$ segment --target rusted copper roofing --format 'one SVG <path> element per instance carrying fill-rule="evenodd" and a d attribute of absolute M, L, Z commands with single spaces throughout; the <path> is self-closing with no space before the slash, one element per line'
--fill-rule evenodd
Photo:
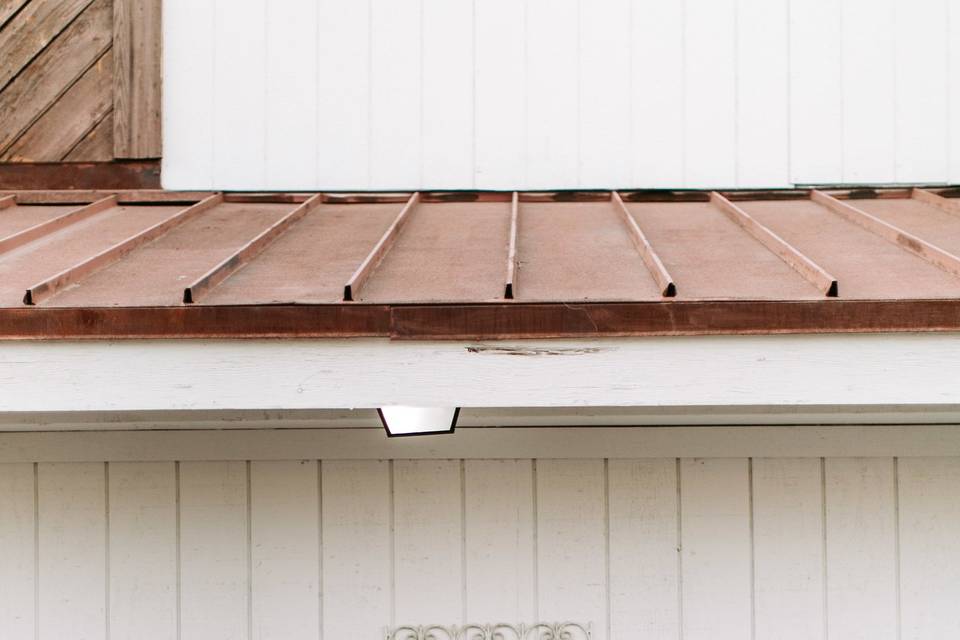
<path fill-rule="evenodd" d="M 0 192 L 0 338 L 347 336 L 388 336 L 400 338 L 478 338 L 744 333 L 960 330 L 960 189 L 888 189 L 884 190 L 747 192 L 656 192 L 340 194 L 236 194 L 135 191 Z"/>

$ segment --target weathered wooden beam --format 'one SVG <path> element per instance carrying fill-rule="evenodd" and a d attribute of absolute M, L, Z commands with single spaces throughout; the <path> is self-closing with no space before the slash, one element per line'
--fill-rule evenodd
<path fill-rule="evenodd" d="M 222 194 L 217 193 L 191 206 L 87 259 L 27 289 L 24 298 L 24 305 L 35 305 L 66 287 L 79 281 L 96 271 L 114 263 L 141 246 L 158 238 L 175 227 L 188 221 L 207 210 L 221 203 L 223 199 Z"/>
<path fill-rule="evenodd" d="M 836 297 L 838 293 L 838 280 L 797 249 L 784 240 L 774 232 L 751 216 L 738 206 L 719 193 L 713 192 L 710 197 L 712 203 L 724 213 L 728 218 L 747 232 L 759 242 L 829 297 Z"/>
<path fill-rule="evenodd" d="M 940 195 L 924 189 L 916 188 L 911 190 L 911 197 L 918 201 L 935 207 L 943 211 L 957 215 L 960 215 L 960 199 L 956 199 L 946 198 Z"/>
<path fill-rule="evenodd" d="M 40 223 L 4 238 L 0 239 L 0 254 L 10 251 L 42 237 L 50 234 L 116 206 L 118 202 L 115 195 L 112 195 L 47 221 Z"/>
<path fill-rule="evenodd" d="M 666 300 L 600 303 L 527 302 L 512 301 L 470 304 L 289 304 L 187 305 L 148 307 L 64 307 L 50 306 L 0 307 L 0 340 L 171 339 L 183 343 L 183 338 L 303 338 L 386 337 L 397 340 L 511 340 L 614 337 L 790 334 L 960 332 L 960 299 L 819 300 Z"/>
<path fill-rule="evenodd" d="M 184 290 L 183 303 L 195 303 L 201 297 L 252 261 L 272 243 L 288 230 L 308 213 L 322 203 L 322 194 L 316 194 L 287 214 L 207 272 Z"/>
<path fill-rule="evenodd" d="M 632 241 L 639 253 L 645 265 L 657 284 L 663 297 L 676 297 L 677 289 L 675 283 L 658 255 L 632 215 L 626 207 L 618 191 L 612 191 L 611 200 L 626 225 Z"/>
<path fill-rule="evenodd" d="M 345 285 L 343 299 L 345 301 L 353 301 L 363 285 L 392 247 L 415 206 L 419 200 L 419 193 L 415 192 L 410 196 L 405 205 L 394 220 Z"/>
<path fill-rule="evenodd" d="M 915 255 L 960 278 L 960 257 L 935 246 L 927 241 L 883 220 L 878 217 L 820 191 L 814 190 L 811 195 L 812 200 L 853 223 Z"/>
<path fill-rule="evenodd" d="M 22 163 L 0 164 L 0 190 L 7 192 L 29 190 L 105 190 L 109 191 L 155 189 L 160 189 L 160 162 L 153 160 L 143 161 L 84 162 L 32 163 Z"/>
<path fill-rule="evenodd" d="M 507 271 L 504 296 L 507 299 L 514 299 L 516 292 L 517 278 L 518 274 L 517 253 L 518 220 L 519 212 L 519 194 L 513 191 L 511 202 L 511 221 L 509 235 L 507 263 Z"/>
<path fill-rule="evenodd" d="M 161 65 L 162 51 L 161 36 L 162 0 L 114 0 L 113 32 L 114 64 L 113 100 L 114 110 L 114 156 L 118 158 L 157 158 L 161 156 Z"/>

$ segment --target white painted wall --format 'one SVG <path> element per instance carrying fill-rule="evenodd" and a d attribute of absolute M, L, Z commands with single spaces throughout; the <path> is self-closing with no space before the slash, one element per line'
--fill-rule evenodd
<path fill-rule="evenodd" d="M 950 0 L 164 0 L 164 186 L 168 188 L 325 189 L 677 187 L 776 187 L 814 183 L 960 183 L 960 6 Z"/>
<path fill-rule="evenodd" d="M 79 462 L 0 463 L 0 636 L 7 640 L 120 637 L 146 640 L 279 639 L 377 640 L 386 624 L 520 621 L 572 619 L 592 623 L 596 640 L 663 638 L 738 640 L 745 638 L 817 639 L 950 638 L 960 635 L 960 612 L 955 604 L 960 562 L 960 515 L 955 497 L 960 481 L 960 458 L 664 458 L 628 459 L 512 459 Z"/>

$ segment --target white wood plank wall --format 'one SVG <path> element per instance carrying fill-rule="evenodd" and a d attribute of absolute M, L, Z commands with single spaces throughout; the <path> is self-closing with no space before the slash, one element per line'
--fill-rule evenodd
<path fill-rule="evenodd" d="M 951 638 L 960 635 L 960 610 L 955 605 L 960 557 L 960 458 L 662 458 L 630 460 L 460 460 L 78 463 L 0 464 L 0 636 L 5 640 L 139 638 L 150 640 L 182 638 L 377 640 L 384 626 L 395 624 L 574 619 L 592 624 L 595 640 L 647 638 L 710 639 Z"/>
<path fill-rule="evenodd" d="M 504 189 L 637 187 L 784 187 L 799 184 L 882 183 L 960 183 L 960 10 L 955 0 L 284 0 L 164 0 L 164 187 L 177 188 L 378 190 L 423 188 Z"/>

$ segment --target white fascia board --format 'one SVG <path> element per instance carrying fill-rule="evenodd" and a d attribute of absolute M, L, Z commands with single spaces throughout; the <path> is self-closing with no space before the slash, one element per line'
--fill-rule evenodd
<path fill-rule="evenodd" d="M 25 341 L 0 343 L 0 412 L 262 410 L 373 408 L 386 405 L 485 407 L 677 407 L 907 406 L 922 405 L 934 407 L 960 404 L 960 335 L 944 333 L 915 334 L 722 336 L 522 341 L 488 343 L 391 341 L 384 339 L 312 340 Z"/>

